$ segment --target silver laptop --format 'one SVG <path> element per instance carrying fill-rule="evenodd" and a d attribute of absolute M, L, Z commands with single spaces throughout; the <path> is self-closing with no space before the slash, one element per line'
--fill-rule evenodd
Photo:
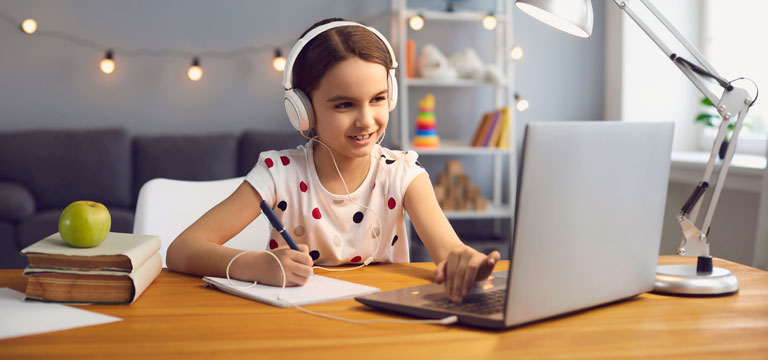
<path fill-rule="evenodd" d="M 631 123 L 601 121 L 597 122 L 541 122 L 527 124 L 518 187 L 513 241 L 510 245 L 510 268 L 479 284 L 461 304 L 450 303 L 442 285 L 429 284 L 356 297 L 357 301 L 372 307 L 428 318 L 440 318 L 457 314 L 459 323 L 484 328 L 504 328 L 516 326 L 636 296 L 652 289 L 660 243 L 668 182 L 673 132 L 673 123 Z"/>

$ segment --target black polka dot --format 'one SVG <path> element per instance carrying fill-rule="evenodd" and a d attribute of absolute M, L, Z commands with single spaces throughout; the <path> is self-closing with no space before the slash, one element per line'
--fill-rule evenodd
<path fill-rule="evenodd" d="M 356 223 L 360 223 L 363 219 L 364 216 L 362 212 L 358 211 L 358 212 L 354 214 L 353 219 L 354 222 Z"/>
<path fill-rule="evenodd" d="M 382 154 L 380 157 L 382 158 L 386 158 L 386 156 Z"/>
<path fill-rule="evenodd" d="M 284 201 L 280 201 L 277 206 L 281 211 L 285 211 L 287 207 L 287 203 Z"/>
<path fill-rule="evenodd" d="M 395 235 L 392 241 L 391 245 L 394 246 L 398 239 L 398 237 L 399 236 Z"/>
<path fill-rule="evenodd" d="M 415 161 L 415 164 L 420 167 L 423 168 L 424 168 L 423 165 L 422 165 L 417 161 Z"/>
<path fill-rule="evenodd" d="M 397 160 L 391 159 L 386 159 L 385 162 L 388 165 L 392 164 Z"/>
<path fill-rule="evenodd" d="M 318 250 L 314 250 L 309 253 L 313 261 L 316 260 L 320 257 L 320 254 Z"/>

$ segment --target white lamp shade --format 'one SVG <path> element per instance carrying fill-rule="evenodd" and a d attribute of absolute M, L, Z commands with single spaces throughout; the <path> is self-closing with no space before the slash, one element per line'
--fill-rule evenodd
<path fill-rule="evenodd" d="M 538 20 L 557 29 L 576 36 L 584 38 L 591 36 L 593 25 L 593 13 L 591 0 L 516 0 L 516 5 L 519 9 Z"/>

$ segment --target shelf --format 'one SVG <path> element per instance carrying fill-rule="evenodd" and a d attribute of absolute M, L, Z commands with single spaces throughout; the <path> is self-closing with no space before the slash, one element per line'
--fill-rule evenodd
<path fill-rule="evenodd" d="M 496 154 L 509 155 L 509 150 L 495 147 L 474 147 L 467 145 L 467 142 L 457 141 L 441 141 L 441 145 L 437 148 L 417 147 L 412 146 L 408 147 L 415 151 L 420 155 L 483 155 Z"/>
<path fill-rule="evenodd" d="M 444 11 L 426 10 L 408 9 L 402 12 L 405 18 L 409 18 L 416 15 L 421 15 L 425 20 L 442 21 L 471 22 L 477 22 L 482 21 L 484 17 L 489 14 L 486 12 L 458 11 L 450 12 Z M 495 16 L 498 24 L 506 21 L 504 17 Z"/>
<path fill-rule="evenodd" d="M 490 203 L 485 211 L 476 211 L 472 210 L 466 211 L 445 211 L 446 218 L 455 220 L 468 219 L 504 219 L 513 217 L 513 211 L 510 206 L 495 206 Z"/>
<path fill-rule="evenodd" d="M 490 82 L 484 81 L 464 79 L 446 80 L 440 80 L 420 78 L 411 78 L 406 80 L 406 85 L 414 87 L 478 87 L 483 86 L 504 87 L 507 85 L 503 84 L 498 85 Z"/>
<path fill-rule="evenodd" d="M 449 220 L 478 219 L 510 219 L 514 216 L 513 211 L 509 205 L 494 206 L 493 204 L 489 204 L 487 209 L 484 211 L 476 211 L 472 210 L 458 211 L 459 210 L 444 211 L 444 213 Z M 405 219 L 410 224 L 410 219 L 406 212 Z"/>

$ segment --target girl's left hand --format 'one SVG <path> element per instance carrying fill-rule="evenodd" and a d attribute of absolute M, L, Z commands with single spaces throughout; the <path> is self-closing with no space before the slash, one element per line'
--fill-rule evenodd
<path fill-rule="evenodd" d="M 484 280 L 491 274 L 496 263 L 500 257 L 499 251 L 494 251 L 487 255 L 483 254 L 468 246 L 463 245 L 450 252 L 446 259 L 438 263 L 435 272 L 435 283 L 440 284 L 445 283 L 446 292 L 449 298 L 454 302 L 460 302 L 462 298 L 470 293 L 476 281 Z"/>

